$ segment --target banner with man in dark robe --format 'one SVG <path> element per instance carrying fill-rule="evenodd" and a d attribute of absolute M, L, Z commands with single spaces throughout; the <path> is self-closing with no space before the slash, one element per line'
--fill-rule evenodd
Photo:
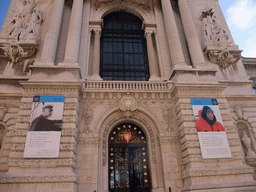
<path fill-rule="evenodd" d="M 59 155 L 60 138 L 61 136 L 62 123 L 64 104 L 64 96 L 33 96 L 33 102 L 28 130 L 25 147 L 24 156 L 26 158 L 34 158 L 38 157 L 39 158 L 58 157 Z"/>

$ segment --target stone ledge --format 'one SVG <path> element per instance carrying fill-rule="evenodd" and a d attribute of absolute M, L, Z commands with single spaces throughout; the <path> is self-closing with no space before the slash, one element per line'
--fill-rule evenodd
<path fill-rule="evenodd" d="M 61 174 L 39 174 L 27 174 L 19 175 L 16 173 L 11 173 L 14 175 L 5 174 L 7 175 L 0 176 L 0 183 L 17 183 L 44 183 L 69 182 L 76 182 L 77 179 L 75 174 L 73 173 L 68 173 L 70 174 L 65 173 Z"/>
<path fill-rule="evenodd" d="M 37 167 L 67 167 L 71 166 L 74 167 L 75 165 L 75 160 L 73 159 L 21 159 L 15 160 L 11 159 L 8 161 L 8 165 L 14 167 L 30 167 L 28 168 Z"/>
<path fill-rule="evenodd" d="M 252 181 L 253 182 L 234 183 L 222 184 L 215 184 L 203 185 L 199 185 L 193 186 L 183 187 L 183 190 L 184 192 L 194 190 L 202 190 L 207 191 L 212 190 L 216 191 L 221 190 L 219 191 L 224 191 L 225 189 L 231 191 L 230 189 L 228 188 L 236 188 L 232 190 L 233 191 L 248 192 L 252 192 L 256 191 L 256 182 Z M 244 189 L 239 190 L 238 187 Z M 248 189 L 249 188 L 251 189 Z"/>
<path fill-rule="evenodd" d="M 251 174 L 254 172 L 254 168 L 247 166 L 249 167 L 238 167 L 234 168 L 210 169 L 201 169 L 187 170 L 183 171 L 181 176 L 182 176 L 183 180 L 184 179 L 191 177 L 202 177 L 213 176 L 230 175 Z"/>

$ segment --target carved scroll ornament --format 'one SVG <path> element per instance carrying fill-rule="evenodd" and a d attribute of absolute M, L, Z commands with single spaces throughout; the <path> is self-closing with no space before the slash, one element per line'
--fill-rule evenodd
<path fill-rule="evenodd" d="M 36 54 L 37 50 L 37 44 L 35 43 L 24 43 L 13 42 L 9 43 L 0 43 L 0 58 L 5 58 L 9 61 L 14 64 L 24 61 L 24 60 L 32 57 Z"/>
<path fill-rule="evenodd" d="M 220 67 L 224 69 L 230 66 L 235 64 L 241 57 L 241 51 L 239 50 L 230 50 L 227 48 L 221 49 L 217 49 L 214 48 L 210 49 L 206 49 L 205 54 L 207 56 L 208 60 L 214 63 L 219 65 Z"/>

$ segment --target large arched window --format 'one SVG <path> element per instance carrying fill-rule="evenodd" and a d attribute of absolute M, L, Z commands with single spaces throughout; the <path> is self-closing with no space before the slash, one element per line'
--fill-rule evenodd
<path fill-rule="evenodd" d="M 117 12 L 107 15 L 104 19 L 104 28 L 102 29 L 101 44 L 100 72 L 101 77 L 105 80 L 133 81 L 145 81 L 149 79 L 149 73 L 146 44 L 146 41 L 144 37 L 144 32 L 145 31 L 141 30 L 142 25 L 142 21 L 137 17 L 127 13 Z"/>

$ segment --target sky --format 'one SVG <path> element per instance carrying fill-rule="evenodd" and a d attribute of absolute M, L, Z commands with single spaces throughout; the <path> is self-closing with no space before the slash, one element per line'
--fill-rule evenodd
<path fill-rule="evenodd" d="M 231 33 L 236 45 L 238 45 L 240 50 L 243 50 L 242 56 L 247 57 L 256 57 L 256 0 L 219 0 L 219 3 L 230 30 Z M 11 0 L 0 0 L 0 29 L 2 25 Z"/>

